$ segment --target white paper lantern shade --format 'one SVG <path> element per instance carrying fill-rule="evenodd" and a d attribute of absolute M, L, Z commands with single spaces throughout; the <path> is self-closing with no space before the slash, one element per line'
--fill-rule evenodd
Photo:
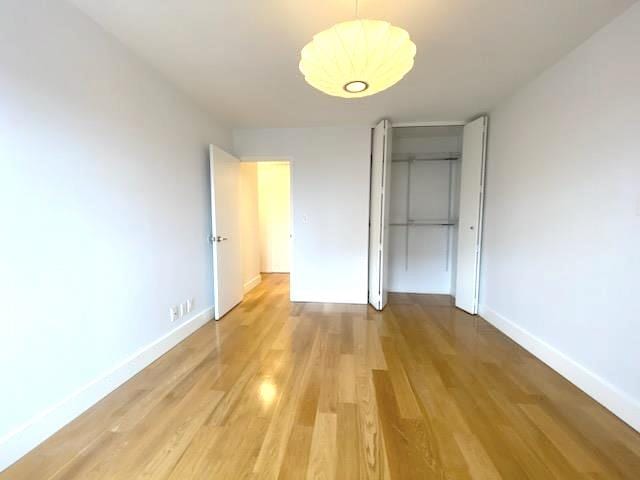
<path fill-rule="evenodd" d="M 413 68 L 416 47 L 406 31 L 385 21 L 358 19 L 337 24 L 330 28 L 315 35 L 312 41 L 303 48 L 299 68 L 308 83 L 319 90 L 330 95 L 347 98 L 356 98 L 372 95 L 388 88 L 403 78 Z"/>

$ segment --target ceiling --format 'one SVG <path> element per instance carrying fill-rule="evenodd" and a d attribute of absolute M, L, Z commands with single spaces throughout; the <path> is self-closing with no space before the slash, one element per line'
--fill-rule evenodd
<path fill-rule="evenodd" d="M 307 84 L 298 70 L 299 52 L 315 33 L 354 16 L 353 0 L 81 0 L 70 0 L 228 127 L 266 127 L 359 124 L 370 124 L 383 117 L 398 121 L 425 121 L 464 120 L 487 110 L 576 46 L 634 2 L 630 0 L 360 0 L 360 18 L 385 19 L 408 30 L 417 47 L 414 69 L 400 82 L 382 93 L 358 99 L 344 99 L 325 95 Z"/>

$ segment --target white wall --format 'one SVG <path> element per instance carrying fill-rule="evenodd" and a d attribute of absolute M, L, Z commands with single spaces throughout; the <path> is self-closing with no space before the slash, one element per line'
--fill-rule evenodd
<path fill-rule="evenodd" d="M 291 216 L 290 203 L 290 167 L 288 162 L 257 162 L 259 227 L 261 272 L 271 272 L 286 273 L 290 271 Z"/>
<path fill-rule="evenodd" d="M 640 7 L 638 3 L 491 113 L 481 287 L 481 313 L 636 428 L 640 428 L 640 230 Z"/>
<path fill-rule="evenodd" d="M 229 149 L 231 136 L 83 15 L 63 2 L 4 0 L 0 5 L 0 300 L 2 306 L 0 344 L 0 376 L 3 386 L 0 401 L 0 470 L 144 366 L 194 328 L 210 318 L 212 299 L 211 254 L 207 239 L 210 227 L 207 144 L 211 141 Z M 169 322 L 168 307 L 194 297 L 194 312 L 174 323 Z"/>
<path fill-rule="evenodd" d="M 234 129 L 234 152 L 245 160 L 284 158 L 291 159 L 293 224 L 291 296 L 294 301 L 367 303 L 369 179 L 370 157 L 370 126 L 346 127 L 259 129 Z"/>
<path fill-rule="evenodd" d="M 240 166 L 240 231 L 242 246 L 243 278 L 243 289 L 245 293 L 249 291 L 260 283 L 261 279 L 260 230 L 258 202 L 258 168 L 256 163 L 242 162 Z"/>

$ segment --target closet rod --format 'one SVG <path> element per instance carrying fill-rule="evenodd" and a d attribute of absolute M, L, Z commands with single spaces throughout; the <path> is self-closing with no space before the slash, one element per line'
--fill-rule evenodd
<path fill-rule="evenodd" d="M 393 226 L 454 226 L 457 224 L 454 222 L 440 222 L 436 223 L 434 222 L 428 223 L 422 222 L 411 222 L 407 223 L 391 223 L 388 225 Z"/>
<path fill-rule="evenodd" d="M 441 161 L 456 161 L 460 159 L 459 155 L 458 157 L 451 157 L 429 158 L 415 158 L 409 159 L 397 158 L 393 158 L 392 161 L 393 163 L 414 162 L 418 162 Z"/>

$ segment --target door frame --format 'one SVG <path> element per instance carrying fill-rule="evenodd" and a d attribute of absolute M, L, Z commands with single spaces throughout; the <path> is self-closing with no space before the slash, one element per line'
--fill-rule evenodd
<path fill-rule="evenodd" d="M 476 287 L 476 304 L 479 305 L 480 289 L 480 279 L 482 256 L 482 241 L 484 226 L 484 202 L 486 179 L 486 166 L 488 151 L 488 138 L 485 138 L 484 145 L 482 172 L 482 179 L 480 205 L 480 220 L 478 230 L 478 258 L 477 263 L 478 279 Z M 435 121 L 428 121 L 424 122 L 420 121 L 408 122 L 390 122 L 391 135 L 393 133 L 393 129 L 397 127 L 427 127 L 450 126 L 464 126 L 482 117 L 486 117 L 485 135 L 487 135 L 489 124 L 489 117 L 488 113 L 480 113 L 467 120 Z M 373 129 L 377 122 L 370 127 Z M 455 298 L 455 294 L 450 296 Z"/>

